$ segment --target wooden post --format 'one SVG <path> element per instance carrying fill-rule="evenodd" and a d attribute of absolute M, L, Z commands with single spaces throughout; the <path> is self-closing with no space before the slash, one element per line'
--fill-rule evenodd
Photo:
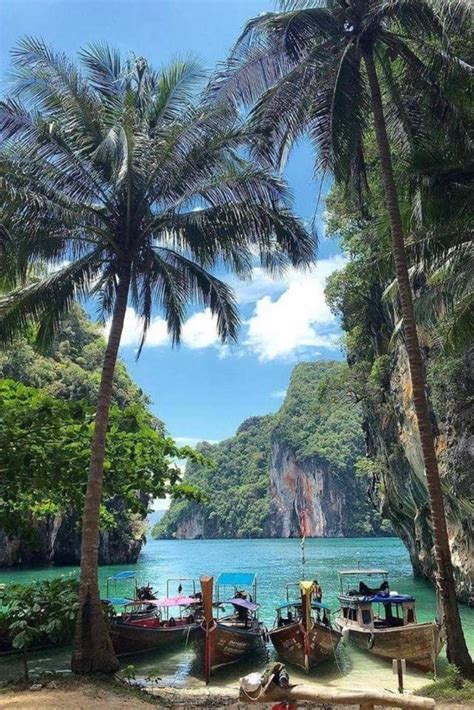
<path fill-rule="evenodd" d="M 300 582 L 300 591 L 301 595 L 303 616 L 302 623 L 304 635 L 304 660 L 306 673 L 308 673 L 310 669 L 310 659 L 311 649 L 310 636 L 312 628 L 311 611 L 311 582 Z"/>
<path fill-rule="evenodd" d="M 202 626 L 205 635 L 204 642 L 204 673 L 206 685 L 210 682 L 210 678 L 212 669 L 214 653 L 212 632 L 215 627 L 215 622 L 213 616 L 212 602 L 213 598 L 213 577 L 206 576 L 202 576 L 200 580 L 202 595 L 204 618 Z"/>
<path fill-rule="evenodd" d="M 392 662 L 393 673 L 398 675 L 398 692 L 402 694 L 404 693 L 404 681 L 403 674 L 406 669 L 406 663 L 405 659 L 394 659 Z"/>

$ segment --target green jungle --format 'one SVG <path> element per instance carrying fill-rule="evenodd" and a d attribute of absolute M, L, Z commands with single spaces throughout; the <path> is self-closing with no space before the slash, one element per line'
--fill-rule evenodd
<path fill-rule="evenodd" d="M 352 679 L 341 647 L 354 644 L 368 656 L 402 662 L 423 672 L 442 676 L 428 685 L 414 676 L 400 707 L 433 707 L 433 702 L 474 702 L 473 626 L 474 588 L 474 101 L 474 10 L 469 0 L 252 0 L 240 31 L 229 2 L 220 21 L 232 28 L 232 47 L 210 72 L 191 56 L 207 39 L 181 37 L 173 54 L 134 55 L 133 22 L 125 46 L 119 31 L 97 28 L 104 41 L 82 41 L 80 25 L 68 49 L 26 29 L 9 45 L 9 68 L 0 103 L 0 655 L 21 661 L 22 680 L 1 676 L 0 705 L 30 707 L 27 694 L 38 684 L 40 707 L 108 707 L 122 697 L 124 705 L 185 702 L 187 695 L 157 699 L 163 648 L 194 646 L 202 684 L 216 681 L 222 706 L 236 700 L 216 670 L 246 659 L 249 673 L 254 652 L 274 646 L 272 659 L 310 672 L 307 694 L 289 689 L 279 665 L 260 672 L 258 689 L 242 678 L 240 696 L 295 702 L 304 698 L 335 708 L 356 691 L 355 705 L 373 709 L 386 680 Z M 317 537 L 336 570 L 331 541 L 347 540 L 346 556 L 365 538 L 376 538 L 381 560 L 369 571 L 354 552 L 352 573 L 368 578 L 341 589 L 332 622 L 318 581 L 297 588 L 297 599 L 279 606 L 274 628 L 265 628 L 246 566 L 246 546 L 300 537 L 293 553 L 305 563 L 305 540 Z M 206 389 L 210 402 L 225 400 L 226 388 L 214 372 L 243 373 L 241 401 L 227 401 L 229 420 L 242 422 L 233 435 L 214 439 L 177 436 L 176 419 L 187 420 L 208 353 Z M 291 286 L 312 278 L 322 285 L 319 307 L 326 310 L 323 325 L 311 314 L 297 345 L 280 359 L 251 352 L 252 339 L 272 332 L 291 341 L 292 321 L 273 322 L 269 305 L 284 303 Z M 228 550 L 219 571 L 233 568 L 228 616 L 224 616 L 218 581 L 182 578 L 179 555 L 212 559 L 216 549 Z M 164 599 L 133 571 L 144 563 L 146 573 L 169 555 L 176 563 L 171 578 L 180 585 Z M 280 366 L 288 388 L 272 395 L 274 407 L 252 409 L 256 389 L 267 387 Z M 183 20 L 198 7 L 219 36 L 218 0 L 181 0 Z M 46 677 L 34 669 L 65 646 L 72 674 Z M 302 152 L 312 161 L 311 201 L 293 176 Z M 133 658 L 151 651 L 156 655 L 148 682 L 137 681 Z M 337 694 L 318 669 L 324 663 L 345 676 Z M 7 0 L 0 16 L 30 28 L 19 7 Z M 242 283 L 267 288 L 249 305 L 241 296 Z M 384 565 L 405 567 L 410 566 L 390 589 Z M 414 595 L 398 587 L 408 576 L 420 593 L 417 619 Z M 309 305 L 302 300 L 289 316 L 302 323 Z M 192 332 L 192 324 L 211 322 L 213 335 Z M 340 267 L 321 277 L 317 268 L 332 259 Z M 171 406 L 160 403 L 160 387 L 176 396 Z M 104 567 L 116 590 L 105 597 Z M 266 321 L 257 336 L 251 325 L 267 311 Z M 218 413 L 206 430 L 225 430 Z M 119 0 L 103 0 L 112 18 Z M 195 356 L 196 376 L 182 352 Z M 47 0 L 37 0 L 53 23 Z M 194 707 L 212 706 L 207 694 Z M 121 589 L 127 578 L 135 585 L 132 592 Z M 186 380 L 190 402 L 180 395 Z"/>

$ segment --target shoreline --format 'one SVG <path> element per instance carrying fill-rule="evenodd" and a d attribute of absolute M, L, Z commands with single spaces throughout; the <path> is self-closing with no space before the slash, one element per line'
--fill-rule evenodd
<path fill-rule="evenodd" d="M 249 707 L 250 703 L 240 700 L 238 687 L 208 686 L 210 687 L 180 689 L 167 687 L 147 689 L 125 683 L 116 677 L 81 677 L 72 675 L 68 677 L 51 676 L 39 680 L 6 685 L 0 689 L 0 707 L 12 710 L 61 710 L 65 707 L 76 707 L 82 710 L 105 710 L 112 707 L 122 710 L 130 708 L 160 707 L 169 710 L 197 710 L 201 708 L 227 708 L 231 710 L 243 710 Z M 454 696 L 450 699 L 443 698 L 435 706 L 440 710 L 453 710 L 474 707 L 470 699 L 465 700 Z M 358 710 L 359 705 L 349 704 L 345 705 L 341 704 L 333 705 L 326 702 L 298 701 L 298 707 L 319 708 L 326 710 L 333 707 L 339 710 Z M 251 703 L 251 705 L 262 710 L 272 707 L 273 702 Z"/>

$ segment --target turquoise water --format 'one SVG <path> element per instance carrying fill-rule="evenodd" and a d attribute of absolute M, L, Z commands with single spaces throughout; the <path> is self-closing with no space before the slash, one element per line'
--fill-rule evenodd
<path fill-rule="evenodd" d="M 149 541 L 145 546 L 135 566 L 118 565 L 102 567 L 100 573 L 101 592 L 106 595 L 106 577 L 126 569 L 132 569 L 136 572 L 139 584 L 151 582 L 160 595 L 166 594 L 166 579 L 191 576 L 197 580 L 202 573 L 216 576 L 223 571 L 255 571 L 258 579 L 257 595 L 264 622 L 270 626 L 273 622 L 275 604 L 285 596 L 285 584 L 302 579 L 302 570 L 299 539 L 266 539 L 262 540 L 229 540 Z M 337 539 L 311 539 L 306 542 L 306 559 L 304 577 L 318 580 L 323 590 L 323 600 L 336 610 L 339 584 L 337 570 L 350 567 L 382 567 L 390 571 L 391 589 L 416 596 L 418 621 L 433 619 L 436 611 L 435 594 L 428 583 L 413 578 L 408 555 L 401 541 L 395 538 Z M 315 670 L 314 680 L 336 685 L 363 685 L 370 681 L 380 687 L 394 687 L 391 667 L 348 646 L 341 648 L 335 663 L 329 663 Z M 139 677 L 158 672 L 165 684 L 192 685 L 202 682 L 191 648 L 166 655 L 138 657 L 126 662 L 133 664 Z M 45 579 L 66 574 L 77 574 L 77 567 L 0 571 L 0 583 L 17 582 L 27 583 L 35 579 Z M 67 651 L 56 650 L 46 656 L 35 654 L 32 667 L 66 669 L 68 664 Z M 220 684 L 232 684 L 249 669 L 265 665 L 265 659 L 223 671 L 219 677 Z M 461 610 L 465 632 L 470 648 L 474 653 L 474 610 L 463 606 Z M 417 687 L 426 682 L 426 676 L 411 671 L 407 676 L 407 687 Z M 127 596 L 131 590 L 131 584 L 123 581 L 111 593 Z M 14 670 L 16 661 L 3 662 L 0 677 Z M 441 657 L 439 668 L 442 673 L 446 663 Z M 292 669 L 292 678 L 300 676 Z M 177 592 L 171 585 L 170 593 Z"/>

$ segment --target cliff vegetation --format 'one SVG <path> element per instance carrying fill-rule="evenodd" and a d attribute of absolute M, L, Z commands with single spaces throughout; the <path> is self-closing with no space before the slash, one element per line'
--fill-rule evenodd
<path fill-rule="evenodd" d="M 359 406 L 352 401 L 347 385 L 348 368 L 344 363 L 322 361 L 297 365 L 294 369 L 284 402 L 277 414 L 250 418 L 241 425 L 234 436 L 216 445 L 202 443 L 197 448 L 212 461 L 212 467 L 205 468 L 195 462 L 187 465 L 184 481 L 195 485 L 202 491 L 204 500 L 198 503 L 186 501 L 172 502 L 169 510 L 153 529 L 153 536 L 166 538 L 291 536 L 299 534 L 299 511 L 306 510 L 309 517 L 312 535 L 367 535 L 388 533 L 390 528 L 371 507 L 364 484 L 356 475 L 355 463 L 364 451 Z M 301 480 L 315 483 L 305 496 L 301 486 Z M 290 489 L 280 502 L 282 484 Z M 326 497 L 338 502 L 334 507 L 326 503 Z M 348 495 L 348 505 L 343 504 Z"/>
<path fill-rule="evenodd" d="M 472 167 L 462 165 L 451 156 L 436 152 L 436 142 L 431 156 L 412 156 L 412 162 L 396 158 L 402 213 L 407 233 L 412 282 L 436 439 L 436 447 L 448 517 L 448 530 L 459 598 L 467 601 L 474 572 L 472 552 L 474 545 L 474 500 L 472 482 L 474 439 L 474 364 L 472 290 L 473 257 L 471 231 L 473 212 Z M 369 210 L 364 217 L 342 187 L 334 187 L 328 202 L 328 233 L 336 238 L 349 258 L 347 266 L 329 278 L 326 294 L 333 311 L 341 318 L 354 395 L 360 403 L 367 456 L 358 463 L 358 473 L 367 477 L 373 501 L 408 547 L 415 574 L 430 578 L 434 576 L 433 536 L 426 479 L 414 409 L 406 349 L 402 335 L 398 294 L 394 283 L 387 226 L 382 210 L 383 198 L 380 178 L 375 161 L 368 173 L 371 196 Z"/>
<path fill-rule="evenodd" d="M 0 548 L 0 564 L 43 563 L 71 564 L 78 561 L 80 549 L 77 511 L 82 509 L 83 504 L 100 369 L 105 343 L 97 327 L 92 325 L 82 310 L 77 307 L 58 332 L 50 350 L 41 355 L 32 346 L 33 332 L 19 339 L 0 356 Z M 123 364 L 119 363 L 116 373 L 117 384 L 110 416 L 105 465 L 104 503 L 101 510 L 100 558 L 107 563 L 134 561 L 140 550 L 146 528 L 145 519 L 151 499 L 173 492 L 176 496 L 193 494 L 193 489 L 179 485 L 180 472 L 174 461 L 177 457 L 196 456 L 189 448 L 181 449 L 165 434 L 163 426 L 148 410 L 146 398 L 131 380 Z"/>

